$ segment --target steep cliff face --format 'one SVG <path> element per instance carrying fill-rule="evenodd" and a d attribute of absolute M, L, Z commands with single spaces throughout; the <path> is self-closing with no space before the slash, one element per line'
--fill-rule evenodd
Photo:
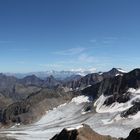
<path fill-rule="evenodd" d="M 79 79 L 74 80 L 64 83 L 64 86 L 74 90 L 80 90 L 92 85 L 96 85 L 94 84 L 101 82 L 103 79 L 110 78 L 114 77 L 118 75 L 123 75 L 124 73 L 124 72 L 118 69 L 114 68 L 110 70 L 110 71 L 102 73 L 95 73 L 89 74 Z"/>
<path fill-rule="evenodd" d="M 99 105 L 99 102 L 103 102 L 101 103 L 100 104 L 100 110 L 102 106 L 103 107 L 107 106 L 109 107 L 111 106 L 115 108 L 116 107 L 119 109 L 117 106 L 117 105 L 121 104 L 122 109 L 121 110 L 121 117 L 127 117 L 130 115 L 134 115 L 140 111 L 140 89 L 139 91 L 140 85 L 140 69 L 136 69 L 132 71 L 121 76 L 119 75 L 115 77 L 105 79 L 99 83 L 96 84 L 83 90 L 82 93 L 87 95 L 92 96 L 93 99 L 98 99 L 99 97 L 98 103 Z M 97 105 L 97 104 L 95 105 L 96 107 Z M 124 108 L 123 106 L 124 104 Z M 99 109 L 99 106 L 98 107 Z"/>

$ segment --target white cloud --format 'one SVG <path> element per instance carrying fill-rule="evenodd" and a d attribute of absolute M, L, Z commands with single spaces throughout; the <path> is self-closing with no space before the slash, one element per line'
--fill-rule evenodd
<path fill-rule="evenodd" d="M 80 57 L 79 55 L 78 60 L 85 63 L 85 62 L 90 63 L 97 61 L 96 60 L 93 56 L 89 55 L 84 53 L 85 54 L 80 54 Z"/>
<path fill-rule="evenodd" d="M 63 55 L 74 55 L 82 53 L 84 51 L 85 51 L 86 48 L 82 47 L 75 47 L 77 48 L 66 49 L 68 50 L 63 50 L 55 52 L 54 53 L 54 54 Z"/>
<path fill-rule="evenodd" d="M 77 72 L 81 71 L 82 72 L 88 71 L 92 73 L 96 72 L 96 68 L 92 67 L 86 67 L 88 68 L 83 68 L 71 69 L 71 71 Z"/>
<path fill-rule="evenodd" d="M 63 66 L 60 64 L 39 64 L 39 66 L 44 67 L 51 68 L 55 68 Z"/>

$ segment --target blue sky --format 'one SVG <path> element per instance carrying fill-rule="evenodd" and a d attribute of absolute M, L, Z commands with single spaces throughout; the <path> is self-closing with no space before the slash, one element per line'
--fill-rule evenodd
<path fill-rule="evenodd" d="M 58 70 L 85 69 L 95 69 L 98 71 L 104 71 L 112 68 L 113 67 L 120 67 L 124 69 L 129 70 L 140 66 L 140 7 L 140 0 L 1 0 L 0 3 L 0 72 L 29 72 L 33 71 Z"/>

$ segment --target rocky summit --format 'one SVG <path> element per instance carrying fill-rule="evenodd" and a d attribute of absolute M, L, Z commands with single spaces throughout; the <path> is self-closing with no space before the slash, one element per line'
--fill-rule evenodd
<path fill-rule="evenodd" d="M 99 134 L 95 132 L 87 125 L 83 124 L 84 125 L 80 126 L 80 128 L 76 129 L 72 129 L 72 131 L 69 127 L 69 129 L 63 129 L 60 133 L 56 135 L 51 139 L 49 140 L 118 140 L 109 136 L 104 136 Z"/>

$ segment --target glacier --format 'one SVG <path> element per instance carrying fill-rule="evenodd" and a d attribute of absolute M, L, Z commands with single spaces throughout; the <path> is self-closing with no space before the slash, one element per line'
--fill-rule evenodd
<path fill-rule="evenodd" d="M 94 130 L 100 134 L 106 135 L 110 135 L 114 137 L 127 137 L 130 131 L 135 127 L 139 127 L 140 125 L 140 112 L 133 116 L 128 118 L 121 118 L 119 115 L 119 107 L 123 108 L 123 106 L 121 105 L 115 104 L 114 106 L 108 108 L 106 107 L 102 107 L 104 101 L 106 97 L 102 94 L 96 101 L 93 106 L 96 106 L 96 110 L 84 112 L 83 114 L 84 107 L 91 102 L 90 98 L 89 98 L 85 96 L 81 96 L 74 98 L 71 102 L 63 104 L 52 110 L 46 112 L 46 113 L 39 121 L 29 125 L 24 126 L 19 124 L 13 127 L 6 129 L 3 128 L 0 132 L 1 136 L 6 136 L 10 138 L 15 138 L 19 140 L 48 140 L 58 133 L 64 128 L 70 129 L 77 128 L 81 127 L 83 123 L 87 124 Z M 135 91 L 135 96 L 132 100 L 137 97 L 139 97 L 139 93 Z M 116 110 L 118 111 L 111 111 L 113 110 L 117 109 Z M 109 111 L 104 111 L 104 110 L 108 110 Z M 129 107 L 129 103 L 127 103 Z M 119 106 L 118 108 L 117 105 Z"/>

